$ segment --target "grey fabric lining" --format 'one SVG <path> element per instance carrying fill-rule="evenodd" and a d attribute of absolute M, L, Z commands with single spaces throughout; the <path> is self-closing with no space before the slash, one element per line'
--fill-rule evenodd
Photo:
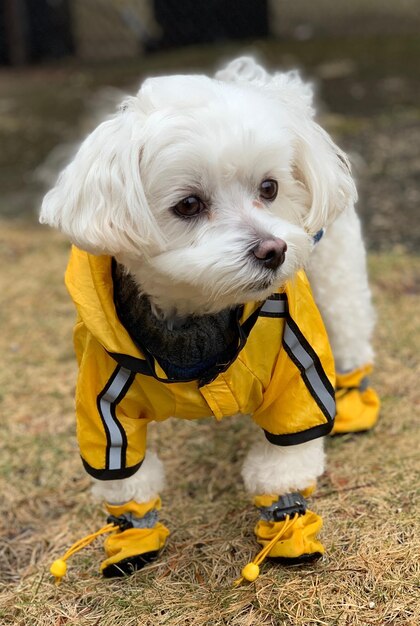
<path fill-rule="evenodd" d="M 359 390 L 362 392 L 366 390 L 369 386 L 370 382 L 369 377 L 365 376 L 361 381 L 359 386 Z"/>
<path fill-rule="evenodd" d="M 142 517 L 135 517 L 132 512 L 123 514 L 121 517 L 123 517 L 132 524 L 133 528 L 141 529 L 148 528 L 153 528 L 156 524 L 158 520 L 158 512 L 156 509 L 152 509 Z"/>

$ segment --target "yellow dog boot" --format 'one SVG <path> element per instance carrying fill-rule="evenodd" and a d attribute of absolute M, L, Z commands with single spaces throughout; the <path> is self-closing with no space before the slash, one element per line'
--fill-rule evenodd
<path fill-rule="evenodd" d="M 110 514 L 107 521 L 118 526 L 118 530 L 107 537 L 104 543 L 104 547 L 108 558 L 101 563 L 101 572 L 106 577 L 119 577 L 131 574 L 142 568 L 148 563 L 156 558 L 163 547 L 169 534 L 169 530 L 162 523 L 158 522 L 158 512 L 161 507 L 161 499 L 157 497 L 146 503 L 138 503 L 133 501 L 120 505 L 107 504 L 106 508 Z"/>
<path fill-rule="evenodd" d="M 324 547 L 317 537 L 322 527 L 322 518 L 307 508 L 307 503 L 302 493 L 294 492 L 282 496 L 272 495 L 256 496 L 254 503 L 260 509 L 261 518 L 255 527 L 255 533 L 258 541 L 263 547 L 264 556 L 286 564 L 295 564 L 309 562 L 319 559 L 324 553 Z"/>
<path fill-rule="evenodd" d="M 380 404 L 379 397 L 372 387 L 369 386 L 368 376 L 372 371 L 372 365 L 367 365 L 346 373 L 337 373 L 336 378 L 336 416 L 332 434 L 340 434 L 363 431 L 371 429 L 376 423 L 378 419 Z"/>

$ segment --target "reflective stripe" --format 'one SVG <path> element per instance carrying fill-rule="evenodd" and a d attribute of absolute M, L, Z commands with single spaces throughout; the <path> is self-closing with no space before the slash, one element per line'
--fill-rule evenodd
<path fill-rule="evenodd" d="M 118 366 L 114 372 L 111 384 L 106 387 L 98 399 L 98 408 L 106 428 L 108 437 L 107 456 L 107 469 L 112 470 L 123 469 L 125 462 L 123 451 L 126 445 L 124 432 L 119 422 L 116 417 L 115 410 L 117 404 L 121 401 L 129 387 L 134 377 L 131 371 L 125 368 Z"/>
<path fill-rule="evenodd" d="M 273 316 L 277 316 L 284 315 L 287 310 L 287 304 L 286 300 L 271 299 L 267 299 L 263 305 L 260 310 L 260 315 Z"/>
<path fill-rule="evenodd" d="M 328 422 L 333 422 L 336 413 L 335 396 L 334 389 L 325 373 L 320 360 L 295 323 L 288 314 L 287 295 L 276 293 L 269 297 L 260 308 L 259 315 L 267 317 L 285 317 L 285 321 L 283 337 L 283 345 L 290 358 L 300 370 L 304 383 L 326 418 Z"/>
<path fill-rule="evenodd" d="M 327 419 L 331 421 L 335 418 L 336 409 L 335 404 L 334 392 L 324 372 L 320 363 L 316 364 L 312 356 L 299 337 L 297 332 L 291 327 L 291 323 L 287 319 L 285 326 L 283 338 L 283 342 L 289 355 L 295 362 L 301 371 L 303 379 L 311 394 L 317 402 Z M 321 367 L 322 378 L 319 371 Z"/>

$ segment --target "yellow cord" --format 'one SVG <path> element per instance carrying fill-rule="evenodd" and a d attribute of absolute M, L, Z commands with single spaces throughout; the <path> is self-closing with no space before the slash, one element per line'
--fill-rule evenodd
<path fill-rule="evenodd" d="M 59 585 L 67 570 L 67 566 L 66 561 L 73 555 L 94 541 L 100 535 L 118 530 L 119 527 L 115 523 L 110 523 L 95 532 L 84 537 L 75 542 L 60 559 L 55 560 L 50 567 L 50 572 L 55 578 L 56 585 Z"/>
<path fill-rule="evenodd" d="M 80 539 L 73 544 L 60 559 L 55 560 L 50 567 L 50 572 L 55 578 L 56 585 L 59 585 L 67 570 L 67 565 L 66 561 L 73 555 L 94 541 L 99 536 L 111 532 L 117 531 L 119 527 L 115 523 L 110 523 L 95 532 Z M 284 524 L 277 534 L 265 545 L 253 560 L 253 561 L 244 566 L 241 573 L 241 577 L 234 582 L 235 587 L 241 584 L 244 580 L 253 581 L 259 576 L 260 570 L 259 566 L 264 560 L 272 548 L 281 538 L 293 524 L 298 516 L 296 513 L 292 519 L 288 514 L 285 518 Z"/>
<path fill-rule="evenodd" d="M 245 580 L 252 582 L 258 578 L 260 571 L 259 565 L 262 563 L 272 548 L 291 527 L 294 523 L 298 515 L 296 512 L 292 519 L 288 514 L 285 518 L 284 524 L 275 536 L 266 544 L 252 561 L 245 565 L 241 572 L 242 576 L 234 582 L 234 587 L 238 586 Z"/>

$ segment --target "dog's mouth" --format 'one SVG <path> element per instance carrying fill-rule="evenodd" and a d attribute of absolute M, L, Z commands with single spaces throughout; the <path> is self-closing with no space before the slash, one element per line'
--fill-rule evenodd
<path fill-rule="evenodd" d="M 265 291 L 273 287 L 275 280 L 276 275 L 273 271 L 270 276 L 263 276 L 262 278 L 254 280 L 247 285 L 248 290 L 252 292 L 256 292 Z"/>

